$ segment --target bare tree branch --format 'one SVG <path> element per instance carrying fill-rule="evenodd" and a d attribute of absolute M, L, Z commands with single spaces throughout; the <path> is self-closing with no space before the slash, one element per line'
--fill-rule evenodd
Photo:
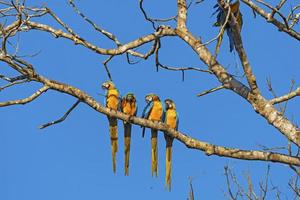
<path fill-rule="evenodd" d="M 109 79 L 110 80 L 112 81 L 112 77 L 108 67 L 108 62 L 111 61 L 114 56 L 115 55 L 112 55 L 108 57 L 103 63 L 105 69 Z"/>
<path fill-rule="evenodd" d="M 193 178 L 189 177 L 189 186 L 190 184 L 189 196 L 188 200 L 195 200 L 194 193 L 193 184 L 192 183 L 192 179 Z"/>
<path fill-rule="evenodd" d="M 176 67 L 163 65 L 159 60 L 159 49 L 161 48 L 161 44 L 159 38 L 157 44 L 157 45 L 155 49 L 154 48 L 155 54 L 155 65 L 157 68 L 157 72 L 159 67 L 167 70 L 174 71 L 178 71 L 182 72 L 182 79 L 184 82 L 184 71 L 192 70 L 200 72 L 204 72 L 206 73 L 213 74 L 212 71 L 208 70 L 201 69 L 194 67 Z"/>
<path fill-rule="evenodd" d="M 253 95 L 259 95 L 260 93 L 260 91 L 258 87 L 256 82 L 256 78 L 252 71 L 249 60 L 248 60 L 246 52 L 243 46 L 242 37 L 241 39 L 240 31 L 241 27 L 239 27 L 237 20 L 234 15 L 233 13 L 228 11 L 230 13 L 229 24 L 231 28 L 235 47 L 237 51 L 245 73 L 249 86 L 251 89 L 251 93 L 253 93 Z M 231 7 L 230 6 L 226 5 L 225 1 L 220 1 L 220 7 L 225 10 L 226 10 Z"/>
<path fill-rule="evenodd" d="M 268 13 L 258 6 L 251 0 L 240 0 L 243 2 L 247 5 L 257 13 L 264 18 L 265 18 L 268 23 L 271 23 L 276 26 L 279 30 L 284 32 L 288 34 L 292 37 L 298 40 L 300 40 L 300 34 L 294 30 L 289 28 L 290 27 L 286 27 L 286 25 L 280 22 L 274 18 L 273 18 L 271 14 Z"/>
<path fill-rule="evenodd" d="M 297 89 L 287 94 L 280 97 L 275 98 L 271 100 L 270 101 L 271 104 L 276 104 L 284 102 L 289 100 L 295 97 L 300 96 L 300 87 L 297 88 Z"/>
<path fill-rule="evenodd" d="M 29 21 L 25 24 L 27 24 L 29 29 L 35 29 L 48 32 L 50 33 L 56 37 L 62 37 L 71 40 L 76 44 L 79 44 L 84 46 L 99 54 L 106 55 L 119 55 L 124 53 L 128 51 L 129 50 L 133 49 L 147 43 L 153 41 L 158 37 L 171 36 L 175 36 L 175 34 L 174 30 L 169 27 L 164 26 L 160 26 L 160 27 L 157 31 L 152 34 L 147 35 L 137 39 L 124 45 L 118 47 L 114 49 L 106 49 L 100 48 L 92 44 L 81 38 L 78 38 L 71 34 L 66 33 L 61 30 L 55 29 L 47 25 L 38 23 L 36 22 Z"/>
<path fill-rule="evenodd" d="M 220 65 L 214 57 L 209 51 L 202 43 L 200 39 L 195 37 L 194 35 L 185 29 L 181 29 L 177 28 L 176 31 L 177 35 L 189 45 L 195 52 L 199 57 L 209 68 L 223 85 L 228 89 L 230 89 L 238 94 L 247 100 L 253 107 L 255 111 L 265 118 L 268 122 L 279 130 L 283 134 L 299 147 L 300 145 L 300 132 L 298 128 L 294 125 L 287 119 L 283 117 L 281 113 L 276 110 L 263 96 L 259 95 L 252 95 L 247 87 L 243 84 L 234 78 L 226 71 L 224 67 Z M 181 19 L 181 23 L 184 23 L 185 20 Z M 185 7 L 180 5 L 177 7 Z M 183 1 L 178 1 L 181 3 Z M 180 16 L 178 20 L 179 23 Z"/>
<path fill-rule="evenodd" d="M 77 106 L 80 102 L 80 100 L 77 100 L 72 106 L 62 117 L 57 120 L 53 121 L 50 122 L 39 126 L 39 129 L 43 129 L 45 128 L 53 125 L 64 121 L 68 116 Z"/>
<path fill-rule="evenodd" d="M 88 23 L 97 31 L 104 35 L 105 36 L 109 39 L 115 42 L 117 46 L 122 46 L 122 45 L 115 35 L 105 30 L 99 26 L 90 19 L 78 9 L 73 0 L 68 0 L 69 3 L 76 13 L 80 16 Z M 128 50 L 128 54 L 129 53 L 134 56 L 143 58 L 146 57 L 137 52 L 130 50 Z"/>
<path fill-rule="evenodd" d="M 9 25 L 2 28 L 0 34 L 7 38 L 12 37 L 19 32 L 24 31 L 38 30 L 44 32 L 50 33 L 55 37 L 61 37 L 83 46 L 99 54 L 110 56 L 103 63 L 107 70 L 107 74 L 112 79 L 106 64 L 115 56 L 123 54 L 129 54 L 146 59 L 155 53 L 155 65 L 168 70 L 181 71 L 184 77 L 184 70 L 194 70 L 213 74 L 220 82 L 221 86 L 217 88 L 211 89 L 208 93 L 225 88 L 234 92 L 249 102 L 255 111 L 263 117 L 286 137 L 299 147 L 300 145 L 300 133 L 298 127 L 282 115 L 273 105 L 285 101 L 299 95 L 300 90 L 299 88 L 287 95 L 268 101 L 261 95 L 257 85 L 255 76 L 252 70 L 245 52 L 239 32 L 239 27 L 234 16 L 230 14 L 228 22 L 234 31 L 235 44 L 248 82 L 249 87 L 236 79 L 217 61 L 216 57 L 212 54 L 201 40 L 193 35 L 188 29 L 186 24 L 188 7 L 185 0 L 177 0 L 178 11 L 177 14 L 177 25 L 174 29 L 167 26 L 160 26 L 152 33 L 136 39 L 125 44 L 121 44 L 114 35 L 102 29 L 80 12 L 72 0 L 68 0 L 70 4 L 76 12 L 97 30 L 109 39 L 113 41 L 116 47 L 111 49 L 107 49 L 101 48 L 87 41 L 76 33 L 55 14 L 50 9 L 42 8 L 36 12 L 37 16 L 41 16 L 47 13 L 65 30 L 56 29 L 49 25 L 31 21 L 32 15 L 35 11 L 30 9 L 26 11 L 18 5 L 12 5 L 15 10 L 17 19 Z M 181 132 L 169 128 L 166 124 L 128 115 L 121 112 L 109 109 L 99 103 L 89 95 L 75 87 L 67 84 L 52 80 L 40 75 L 36 72 L 31 64 L 15 56 L 11 56 L 9 52 L 3 51 L 0 55 L 0 60 L 20 74 L 22 78 L 11 79 L 3 75 L 0 78 L 13 84 L 17 81 L 24 81 L 25 78 L 31 81 L 42 83 L 44 86 L 29 97 L 18 100 L 4 102 L 0 103 L 0 107 L 28 103 L 39 97 L 43 93 L 50 89 L 75 97 L 78 101 L 67 111 L 63 117 L 59 119 L 41 126 L 43 128 L 64 121 L 76 106 L 81 102 L 87 105 L 99 113 L 138 125 L 159 130 L 181 142 L 189 148 L 196 149 L 206 153 L 207 156 L 214 155 L 236 159 L 274 162 L 294 166 L 300 166 L 300 157 L 273 152 L 269 152 L 257 150 L 246 150 L 221 146 L 202 141 L 191 137 Z M 183 40 L 188 46 L 192 48 L 201 61 L 209 68 L 205 70 L 191 67 L 171 67 L 161 64 L 159 60 L 160 38 L 168 36 L 177 36 Z M 153 43 L 149 51 L 145 54 L 141 54 L 135 51 L 135 49 L 149 42 Z M 239 186 L 238 195 L 245 195 L 252 198 L 256 196 L 252 189 L 247 192 Z M 283 0 L 276 9 L 279 10 L 283 4 Z M 253 186 L 249 177 L 249 189 Z M 5 50 L 6 41 L 3 41 L 2 46 Z M 243 0 L 243 2 L 252 2 L 249 0 Z M 234 180 L 236 184 L 238 180 Z"/>
<path fill-rule="evenodd" d="M 23 99 L 13 100 L 12 101 L 0 102 L 0 107 L 2 107 L 14 105 L 25 104 L 30 102 L 34 100 L 40 96 L 42 94 L 48 90 L 50 88 L 46 85 L 44 85 L 44 86 L 35 92 L 35 93 L 28 97 Z"/>
<path fill-rule="evenodd" d="M 0 92 L 5 89 L 11 87 L 15 85 L 25 83 L 30 81 L 27 80 L 22 80 L 18 81 L 15 81 L 8 84 L 4 86 L 0 87 Z"/>
<path fill-rule="evenodd" d="M 55 90 L 63 93 L 68 94 L 76 98 L 82 102 L 86 104 L 95 110 L 105 115 L 112 117 L 138 125 L 143 126 L 161 131 L 175 138 L 184 144 L 189 148 L 196 149 L 203 151 L 208 155 L 216 155 L 220 156 L 246 160 L 256 160 L 276 162 L 289 164 L 293 165 L 300 166 L 300 158 L 277 153 L 257 151 L 253 150 L 243 150 L 235 148 L 231 148 L 220 146 L 215 145 L 192 138 L 185 134 L 170 128 L 163 123 L 144 119 L 128 115 L 121 112 L 112 110 L 100 104 L 91 97 L 79 89 L 69 85 L 52 80 L 50 80 L 35 73 L 32 73 L 32 69 L 27 67 L 28 68 L 17 67 L 18 63 L 14 62 L 11 57 L 7 56 L 3 57 L 0 53 L 0 60 L 12 66 L 16 69 L 20 69 L 19 73 L 25 73 L 28 75 L 28 79 L 36 81 L 45 85 L 43 87 L 31 96 L 25 99 L 6 102 L 0 103 L 0 107 L 11 105 L 28 103 L 36 98 L 49 89 Z"/>
<path fill-rule="evenodd" d="M 197 97 L 200 97 L 206 95 L 210 93 L 213 93 L 214 92 L 225 88 L 226 87 L 222 85 L 217 87 L 216 87 L 209 90 L 207 90 L 201 93 L 197 94 Z"/>

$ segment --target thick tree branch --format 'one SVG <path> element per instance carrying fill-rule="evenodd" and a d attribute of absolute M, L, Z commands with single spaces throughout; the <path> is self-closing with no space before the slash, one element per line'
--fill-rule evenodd
<path fill-rule="evenodd" d="M 262 116 L 273 126 L 277 129 L 290 140 L 298 146 L 300 146 L 300 130 L 280 113 L 279 111 L 262 96 L 258 93 L 252 94 L 247 86 L 235 79 L 226 71 L 224 67 L 219 64 L 215 58 L 210 52 L 203 44 L 201 40 L 193 35 L 187 30 L 185 28 L 181 29 L 177 27 L 176 34 L 192 48 L 199 57 L 208 67 L 214 74 L 224 87 L 233 91 L 245 99 L 253 106 L 254 110 Z M 178 6 L 178 12 L 180 12 L 180 6 Z"/>
<path fill-rule="evenodd" d="M 208 66 L 209 71 L 213 73 L 226 89 L 230 89 L 245 99 L 253 106 L 254 110 L 262 116 L 289 139 L 299 146 L 300 142 L 299 130 L 289 121 L 282 116 L 269 101 L 265 100 L 259 93 L 254 92 L 253 84 L 249 83 L 251 90 L 231 75 L 225 69 L 208 50 L 203 43 L 188 31 L 186 26 L 187 14 L 186 0 L 177 0 L 178 8 L 178 24 L 175 30 L 166 26 L 161 26 L 153 33 L 127 43 L 123 45 L 117 45 L 117 47 L 112 49 L 104 49 L 96 46 L 82 38 L 69 29 L 65 32 L 61 30 L 53 28 L 47 25 L 27 20 L 22 22 L 26 24 L 19 27 L 19 22 L 10 29 L 6 26 L 3 30 L 13 30 L 10 35 L 12 35 L 19 31 L 24 31 L 32 29 L 39 30 L 50 33 L 56 37 L 61 37 L 72 41 L 76 44 L 79 44 L 99 54 L 113 56 L 127 53 L 131 50 L 142 45 L 153 41 L 155 43 L 160 37 L 169 36 L 178 36 L 190 46 L 204 63 Z M 78 103 L 83 102 L 98 112 L 108 116 L 112 117 L 138 125 L 159 130 L 175 138 L 189 148 L 196 149 L 204 152 L 208 155 L 214 155 L 238 159 L 266 161 L 281 163 L 296 166 L 300 166 L 300 161 L 299 157 L 272 152 L 268 152 L 253 150 L 245 150 L 234 148 L 229 148 L 212 144 L 192 138 L 181 132 L 169 128 L 163 123 L 155 122 L 137 117 L 127 115 L 123 113 L 109 109 L 99 103 L 89 95 L 75 87 L 46 78 L 36 73 L 31 65 L 26 62 L 5 54 L 0 54 L 0 60 L 6 63 L 12 68 L 28 78 L 30 81 L 34 81 L 44 84 L 42 88 L 29 97 L 24 99 L 0 103 L 0 107 L 31 102 L 49 89 L 70 95 L 78 99 Z M 76 106 L 76 102 L 70 110 L 65 115 L 66 117 Z M 154 45 L 150 52 L 154 53 L 157 45 Z M 63 23 L 58 20 L 55 20 L 60 24 L 65 27 Z M 248 61 L 246 57 L 245 62 Z"/>
<path fill-rule="evenodd" d="M 49 89 L 55 90 L 72 96 L 76 98 L 80 101 L 86 104 L 95 110 L 105 115 L 112 117 L 138 125 L 143 126 L 150 128 L 156 129 L 169 135 L 175 138 L 179 141 L 184 144 L 189 148 L 195 149 L 203 151 L 208 155 L 216 155 L 224 157 L 228 157 L 237 159 L 250 160 L 255 160 L 268 161 L 287 164 L 291 165 L 300 166 L 300 158 L 277 153 L 267 152 L 248 150 L 243 150 L 235 148 L 229 148 L 215 145 L 192 138 L 183 133 L 170 128 L 163 123 L 159 122 L 156 122 L 137 117 L 131 116 L 118 111 L 112 110 L 100 104 L 90 96 L 84 92 L 72 86 L 52 80 L 46 78 L 35 73 L 32 73 L 30 68 L 24 68 L 25 72 L 30 80 L 33 80 L 44 84 L 44 86 L 39 90 L 31 96 L 25 99 L 0 103 L 0 107 L 11 105 L 28 103 L 36 98 Z M 16 63 L 8 56 L 0 56 L 0 60 L 7 63 L 11 66 L 14 65 L 19 65 Z M 23 70 L 18 72 L 23 73 Z M 18 69 L 17 67 L 14 68 Z"/>
<path fill-rule="evenodd" d="M 177 0 L 178 12 L 178 16 L 177 29 L 185 30 L 187 29 L 186 25 L 187 15 L 187 7 L 186 0 Z"/>
<path fill-rule="evenodd" d="M 174 130 L 169 128 L 163 123 L 159 123 L 144 119 L 127 115 L 123 113 L 117 111 L 111 110 L 101 105 L 97 102 L 90 96 L 76 88 L 68 85 L 44 78 L 40 76 L 39 81 L 47 85 L 52 89 L 71 95 L 79 99 L 97 111 L 106 115 L 117 118 L 124 121 L 129 121 L 130 123 L 138 125 L 156 129 L 166 133 L 171 136 L 175 138 L 186 145 L 187 147 L 204 151 L 208 155 L 215 155 L 234 158 L 238 159 L 253 160 L 260 160 L 267 161 L 278 162 L 300 166 L 300 159 L 296 157 L 289 156 L 282 154 L 267 152 L 242 150 L 233 148 L 228 148 L 211 144 L 209 143 L 200 141 L 190 137 L 183 133 Z"/>
<path fill-rule="evenodd" d="M 240 32 L 241 27 L 239 27 L 239 25 L 236 18 L 235 18 L 234 14 L 230 12 L 229 25 L 231 27 L 233 40 L 234 40 L 234 44 L 237 51 L 240 59 L 249 85 L 251 89 L 251 92 L 255 95 L 259 95 L 260 93 L 259 89 L 256 82 L 256 78 L 252 71 L 249 60 L 248 60 L 246 52 L 243 46 L 242 38 L 241 37 Z M 231 7 L 226 5 L 225 1 L 220 1 L 220 5 L 222 9 L 226 10 Z"/>
<path fill-rule="evenodd" d="M 186 43 L 192 47 L 194 51 L 198 54 L 199 58 L 205 63 L 223 85 L 228 89 L 232 90 L 245 99 L 253 106 L 254 110 L 262 116 L 272 125 L 276 128 L 290 140 L 294 142 L 298 146 L 300 146 L 300 133 L 298 128 L 294 125 L 279 112 L 276 109 L 272 104 L 260 95 L 252 95 L 247 87 L 237 80 L 232 77 L 225 69 L 225 68 L 218 63 L 206 47 L 202 45 L 201 39 L 198 39 L 189 32 L 183 31 L 177 29 L 176 32 Z"/>

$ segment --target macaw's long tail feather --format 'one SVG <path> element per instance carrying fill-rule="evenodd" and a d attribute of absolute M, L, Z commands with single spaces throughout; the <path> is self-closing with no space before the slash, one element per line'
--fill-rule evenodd
<path fill-rule="evenodd" d="M 172 159 L 172 150 L 173 138 L 165 134 L 164 137 L 165 135 L 166 145 L 166 168 L 165 181 L 165 185 L 166 187 L 170 192 L 171 188 L 171 175 Z"/>
<path fill-rule="evenodd" d="M 131 129 L 132 125 L 128 123 L 124 123 L 124 139 L 125 151 L 124 149 L 125 155 L 125 167 L 124 165 L 125 172 L 125 176 L 128 176 L 129 174 L 129 167 L 130 151 L 131 134 Z"/>
<path fill-rule="evenodd" d="M 227 34 L 229 39 L 230 51 L 231 52 L 234 50 L 235 46 L 235 45 L 232 32 L 231 28 L 228 28 L 227 30 Z"/>
<path fill-rule="evenodd" d="M 118 150 L 118 133 L 117 124 L 117 120 L 118 119 L 109 117 L 109 128 L 110 134 L 111 146 L 112 156 L 113 172 L 116 173 L 116 154 Z"/>
<path fill-rule="evenodd" d="M 153 129 L 151 129 L 151 171 L 152 177 L 154 172 L 156 177 L 158 176 L 158 157 L 157 150 L 158 152 L 157 143 L 157 139 L 158 131 Z"/>

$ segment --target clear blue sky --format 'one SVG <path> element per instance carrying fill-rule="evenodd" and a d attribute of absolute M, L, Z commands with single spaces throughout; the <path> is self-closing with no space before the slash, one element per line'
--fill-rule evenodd
<path fill-rule="evenodd" d="M 152 178 L 150 171 L 150 135 L 148 130 L 145 138 L 141 138 L 141 127 L 133 126 L 130 169 L 130 177 L 124 177 L 123 129 L 119 121 L 119 145 L 117 174 L 112 173 L 110 145 L 107 120 L 105 116 L 96 112 L 84 104 L 80 104 L 65 122 L 39 131 L 38 126 L 61 116 L 76 100 L 69 96 L 49 90 L 45 95 L 28 105 L 1 108 L 0 115 L 1 122 L 0 139 L 0 200 L 76 200 L 87 199 L 91 200 L 108 199 L 186 199 L 189 191 L 189 181 L 188 177 L 192 177 L 196 199 L 225 199 L 223 193 L 226 189 L 223 166 L 228 165 L 234 169 L 242 184 L 246 183 L 245 173 L 250 173 L 256 186 L 265 173 L 268 163 L 236 160 L 214 156 L 207 157 L 203 152 L 187 149 L 182 143 L 174 142 L 172 192 L 164 190 L 164 143 L 163 134 L 159 135 L 159 178 Z M 223 90 L 200 98 L 196 97 L 197 93 L 220 85 L 214 76 L 197 72 L 186 72 L 185 81 L 181 81 L 181 73 L 162 70 L 156 71 L 153 57 L 134 65 L 128 65 L 125 56 L 120 56 L 113 59 L 109 64 L 114 81 L 122 94 L 130 91 L 136 93 L 140 113 L 145 105 L 144 96 L 148 93 L 157 93 L 162 99 L 169 98 L 175 100 L 180 117 L 180 131 L 198 139 L 220 145 L 245 149 L 259 149 L 259 144 L 270 147 L 287 145 L 286 139 L 264 119 L 255 113 L 246 101 L 232 92 Z M 54 39 L 50 34 L 33 31 L 20 34 L 20 53 L 31 54 L 42 50 L 38 56 L 28 59 L 41 75 L 76 86 L 86 92 L 102 103 L 104 98 L 97 93 L 104 93 L 100 87 L 101 83 L 108 79 L 101 62 L 106 58 L 63 39 Z M 299 87 L 300 81 L 299 53 L 300 49 L 299 42 L 282 33 L 259 17 L 254 18 L 251 10 L 243 5 L 241 9 L 244 16 L 244 26 L 242 32 L 245 48 L 264 95 L 271 97 L 267 89 L 266 78 L 271 77 L 275 91 L 279 94 L 283 94 L 289 90 L 291 79 L 295 79 Z M 124 43 L 152 32 L 151 25 L 145 21 L 138 7 L 138 1 L 126 0 L 112 1 L 76 1 L 82 11 L 102 27 L 113 33 Z M 65 1 L 44 1 L 52 10 L 84 38 L 102 47 L 115 47 L 111 43 L 96 32 L 74 13 Z M 191 49 L 178 38 L 163 38 L 160 59 L 163 64 L 179 66 L 192 66 L 206 68 Z M 211 17 L 213 1 L 206 1 L 198 6 L 192 5 L 188 15 L 188 26 L 193 34 L 206 41 L 216 36 L 218 29 L 211 26 L 216 18 Z M 145 1 L 145 8 L 152 17 L 162 18 L 176 15 L 176 0 L 153 1 Z M 236 54 L 229 52 L 228 40 L 226 35 L 219 57 L 220 63 L 227 68 L 230 73 L 242 75 L 242 68 Z M 271 163 L 272 184 L 279 187 L 282 193 L 289 194 L 287 182 L 293 173 L 287 166 Z M 0 101 L 27 97 L 41 85 L 33 83 L 26 84 L 0 92 Z M 287 116 L 299 124 L 299 98 L 289 102 Z M 51 18 L 47 17 L 38 21 L 58 27 Z M 0 73 L 15 74 L 3 64 Z M 27 5 L 40 5 L 42 1 L 27 0 Z M 150 46 L 146 44 L 147 48 L 141 47 L 139 51 L 146 51 Z M 212 51 L 214 46 L 208 46 Z"/>

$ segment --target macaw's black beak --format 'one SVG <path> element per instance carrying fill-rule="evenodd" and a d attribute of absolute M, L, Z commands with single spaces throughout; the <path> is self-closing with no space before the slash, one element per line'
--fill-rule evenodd
<path fill-rule="evenodd" d="M 133 100 L 133 96 L 129 95 L 126 97 L 127 101 L 132 102 Z"/>
<path fill-rule="evenodd" d="M 164 104 L 166 105 L 166 109 L 169 109 L 170 108 L 170 104 L 168 103 Z"/>

